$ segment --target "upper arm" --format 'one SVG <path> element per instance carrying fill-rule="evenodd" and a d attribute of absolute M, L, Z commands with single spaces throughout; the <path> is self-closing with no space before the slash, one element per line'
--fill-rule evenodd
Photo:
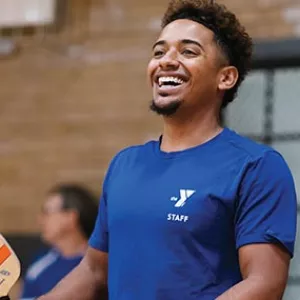
<path fill-rule="evenodd" d="M 244 246 L 239 249 L 239 259 L 241 272 L 244 279 L 250 279 L 255 281 L 259 284 L 263 284 L 266 288 L 270 290 L 270 296 L 272 292 L 273 299 L 280 299 L 284 291 L 287 282 L 290 256 L 286 249 L 278 245 L 270 244 L 252 244 Z"/>
<path fill-rule="evenodd" d="M 32 262 L 27 270 L 23 279 L 22 285 L 20 293 L 20 299 L 28 299 L 40 296 L 43 293 L 40 291 L 39 284 L 41 279 L 40 276 L 45 270 L 46 272 L 49 265 L 49 260 L 51 263 L 51 258 L 54 258 L 53 253 L 51 250 L 50 252 L 44 253 L 41 256 L 40 254 L 36 256 Z"/>
<path fill-rule="evenodd" d="M 238 250 L 241 273 L 244 279 L 250 279 L 254 285 L 270 292 L 275 297 L 272 299 L 280 299 L 285 287 L 288 275 L 289 264 L 290 260 L 293 255 L 296 231 L 297 203 L 294 183 L 292 176 L 288 167 L 283 159 L 278 153 L 269 151 L 262 158 L 249 165 L 242 182 L 236 209 L 235 222 L 236 246 Z"/>
<path fill-rule="evenodd" d="M 107 252 L 102 251 L 95 249 L 91 247 L 88 247 L 88 249 L 82 261 L 82 264 L 86 265 L 92 272 L 94 274 L 95 278 L 99 284 L 106 284 L 107 280 L 108 264 L 108 256 Z"/>
<path fill-rule="evenodd" d="M 99 209 L 96 221 L 95 227 L 91 236 L 89 240 L 89 244 L 92 248 L 96 249 L 101 252 L 108 252 L 108 238 L 109 238 L 107 214 L 107 206 L 106 193 L 104 189 L 103 188 L 103 193 L 101 197 L 100 202 Z"/>
<path fill-rule="evenodd" d="M 98 213 L 94 230 L 89 240 L 89 245 L 94 248 L 100 251 L 107 252 L 109 251 L 108 246 L 109 235 L 108 220 L 108 198 L 109 182 L 118 157 L 119 155 L 115 156 L 110 165 L 106 174 L 103 184 Z"/>
<path fill-rule="evenodd" d="M 39 291 L 36 288 L 35 281 L 30 281 L 25 278 L 22 285 L 21 298 L 19 299 L 23 299 L 36 297 L 41 295 Z"/>
<path fill-rule="evenodd" d="M 269 151 L 263 157 L 249 165 L 240 186 L 235 215 L 235 223 L 236 245 L 238 249 L 246 245 L 259 243 L 274 244 L 281 246 L 293 257 L 296 230 L 297 206 L 296 193 L 293 178 L 287 165 L 283 159 L 278 153 Z"/>

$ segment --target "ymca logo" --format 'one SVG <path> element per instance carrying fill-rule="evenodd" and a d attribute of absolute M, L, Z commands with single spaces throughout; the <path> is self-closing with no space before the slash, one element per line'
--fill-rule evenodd
<path fill-rule="evenodd" d="M 180 189 L 180 196 L 179 200 L 177 197 L 173 197 L 169 200 L 174 201 L 176 201 L 175 205 L 173 206 L 178 207 L 183 207 L 186 203 L 187 200 L 196 192 L 195 190 L 185 189 Z"/>
<path fill-rule="evenodd" d="M 185 189 L 180 189 L 180 196 L 179 200 L 178 197 L 171 197 L 171 199 L 169 200 L 176 202 L 174 206 L 178 208 L 184 206 L 189 198 L 196 192 L 195 190 Z M 189 216 L 185 215 L 170 213 L 168 214 L 167 215 L 167 219 L 168 221 L 177 222 L 182 222 L 186 223 L 189 219 Z"/>

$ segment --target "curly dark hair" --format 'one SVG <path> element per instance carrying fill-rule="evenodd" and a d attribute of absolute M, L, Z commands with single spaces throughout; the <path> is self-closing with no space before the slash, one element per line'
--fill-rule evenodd
<path fill-rule="evenodd" d="M 225 93 L 223 98 L 222 105 L 223 108 L 233 101 L 237 94 L 238 89 L 241 83 L 245 78 L 250 69 L 253 49 L 253 45 L 251 37 L 249 36 L 234 14 L 228 10 L 225 6 L 217 3 L 213 0 L 171 0 L 162 20 L 162 28 L 174 21 L 180 19 L 188 19 L 200 23 L 214 32 L 214 38 L 217 44 L 226 58 L 229 64 L 237 68 L 239 75 L 236 85 Z"/>

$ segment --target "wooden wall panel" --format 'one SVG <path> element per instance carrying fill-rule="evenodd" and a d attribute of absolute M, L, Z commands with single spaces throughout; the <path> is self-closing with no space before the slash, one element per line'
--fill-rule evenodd
<path fill-rule="evenodd" d="M 35 218 L 47 190 L 55 183 L 63 181 L 77 181 L 85 183 L 99 195 L 102 180 L 108 164 L 113 155 L 123 147 L 142 142 L 159 134 L 160 120 L 147 111 L 151 96 L 146 80 L 145 71 L 152 44 L 158 32 L 160 18 L 168 1 L 164 0 L 143 1 L 139 0 L 102 0 L 81 1 L 71 0 L 73 4 L 66 27 L 58 33 L 47 34 L 37 43 L 34 38 L 26 38 L 26 45 L 21 45 L 21 52 L 14 58 L 0 61 L 0 228 L 1 232 L 37 232 Z M 265 6 L 258 1 L 222 0 L 236 11 L 254 37 L 275 38 L 293 35 L 293 27 L 282 19 L 283 4 Z"/>

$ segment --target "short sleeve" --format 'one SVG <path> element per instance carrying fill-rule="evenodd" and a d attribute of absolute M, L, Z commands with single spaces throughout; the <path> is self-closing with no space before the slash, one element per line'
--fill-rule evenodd
<path fill-rule="evenodd" d="M 89 245 L 96 249 L 104 252 L 108 252 L 109 239 L 108 220 L 107 209 L 108 203 L 107 205 L 108 197 L 108 188 L 110 181 L 113 176 L 112 175 L 117 163 L 118 158 L 121 152 L 119 152 L 113 159 L 110 164 L 103 183 L 102 195 L 100 201 L 96 222 L 94 230 L 89 240 Z"/>
<path fill-rule="evenodd" d="M 108 236 L 107 215 L 107 206 L 106 199 L 103 191 L 103 194 L 100 200 L 100 202 L 98 214 L 94 230 L 89 240 L 89 245 L 94 248 L 100 250 L 104 252 L 108 252 Z"/>
<path fill-rule="evenodd" d="M 264 156 L 253 162 L 249 163 L 241 182 L 235 215 L 235 227 L 236 243 L 237 249 L 246 244 L 259 243 L 274 243 L 281 244 L 293 257 L 296 231 L 297 209 L 297 202 L 294 182 L 290 171 L 286 163 L 280 154 L 274 151 L 267 151 Z"/>

